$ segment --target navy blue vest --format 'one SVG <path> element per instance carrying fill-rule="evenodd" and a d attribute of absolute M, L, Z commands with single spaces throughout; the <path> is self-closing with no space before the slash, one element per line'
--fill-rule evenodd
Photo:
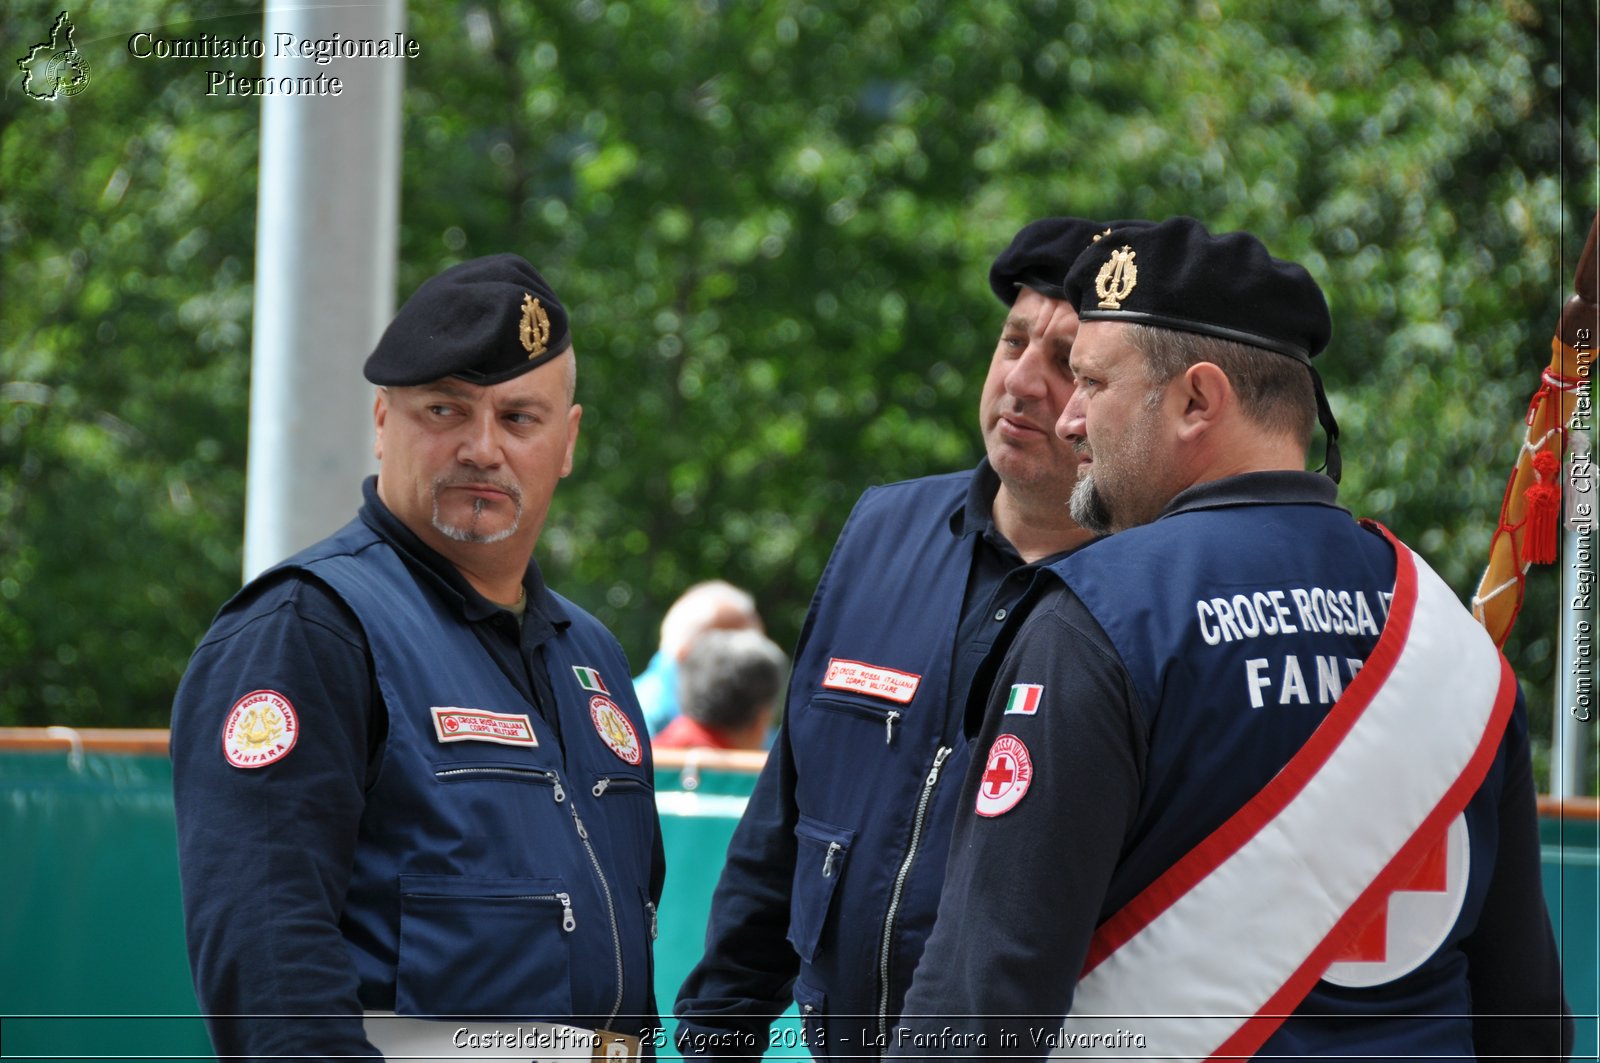
<path fill-rule="evenodd" d="M 1127 669 L 1150 733 L 1141 806 L 1108 890 L 1105 920 L 1258 792 L 1302 746 L 1377 641 L 1394 583 L 1394 557 L 1389 545 L 1336 506 L 1306 503 L 1192 508 L 1111 537 L 1050 567 L 1064 579 L 1103 628 Z M 1361 1050 L 1402 1056 L 1458 1053 L 1471 1058 L 1471 1005 L 1460 941 L 1476 923 L 1495 863 L 1498 801 L 1505 765 L 1504 748 L 1466 812 L 1472 862 L 1462 911 L 1444 944 L 1412 973 L 1378 987 L 1353 989 L 1321 982 L 1260 1052 L 1315 1055 L 1352 1053 L 1351 1029 L 1339 1019 L 1362 1014 L 1430 1016 L 1418 1021 L 1395 1019 Z M 1436 1018 L 1462 1015 L 1453 1025 Z"/>
<path fill-rule="evenodd" d="M 844 528 L 818 588 L 794 664 L 785 724 L 796 773 L 797 843 L 789 937 L 802 962 L 793 996 L 800 1008 L 834 1017 L 822 1051 L 860 1052 L 864 1036 L 878 1034 L 878 1014 L 897 1015 L 936 915 L 954 812 L 969 755 L 950 684 L 952 653 L 973 554 L 972 540 L 953 535 L 945 518 L 964 503 L 972 475 L 964 472 L 875 488 L 864 495 Z M 834 658 L 918 676 L 915 693 L 908 702 L 823 685 Z"/>
<path fill-rule="evenodd" d="M 364 628 L 389 722 L 382 769 L 369 794 L 341 926 L 356 966 L 363 1006 L 418 1015 L 487 1015 L 565 1021 L 632 1032 L 653 1025 L 651 862 L 657 828 L 649 749 L 624 655 L 612 635 L 587 613 L 558 597 L 572 622 L 542 646 L 566 750 L 459 615 L 360 519 L 285 564 L 312 572 L 347 601 Z M 476 709 L 527 718 L 538 745 L 440 740 L 433 708 Z M 638 763 L 630 763 L 602 738 L 592 701 L 576 666 L 596 671 L 632 727 Z"/>

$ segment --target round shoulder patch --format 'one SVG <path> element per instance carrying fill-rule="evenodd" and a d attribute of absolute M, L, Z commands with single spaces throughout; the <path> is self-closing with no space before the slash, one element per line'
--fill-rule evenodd
<path fill-rule="evenodd" d="M 990 749 L 981 779 L 976 801 L 976 811 L 979 816 L 995 817 L 1007 812 L 1018 804 L 1030 786 L 1033 773 L 1031 758 L 1025 744 L 1013 734 L 1002 734 L 997 737 Z"/>
<path fill-rule="evenodd" d="M 637 730 L 622 710 L 609 697 L 597 694 L 591 698 L 589 705 L 592 720 L 598 734 L 615 755 L 630 765 L 639 765 L 642 760 L 642 747 Z"/>
<path fill-rule="evenodd" d="M 256 690 L 245 695 L 234 704 L 225 722 L 222 734 L 224 754 L 228 762 L 236 767 L 250 769 L 262 767 L 282 759 L 293 749 L 298 737 L 298 720 L 292 705 L 282 694 L 271 690 Z"/>

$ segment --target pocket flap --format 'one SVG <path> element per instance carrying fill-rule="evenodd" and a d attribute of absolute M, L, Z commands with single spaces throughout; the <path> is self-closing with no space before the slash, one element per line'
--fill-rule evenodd
<path fill-rule="evenodd" d="M 845 873 L 851 846 L 855 833 L 852 829 L 839 827 L 802 815 L 796 824 L 797 852 L 791 895 L 791 913 L 788 939 L 805 962 L 812 962 L 816 956 L 837 885 Z"/>

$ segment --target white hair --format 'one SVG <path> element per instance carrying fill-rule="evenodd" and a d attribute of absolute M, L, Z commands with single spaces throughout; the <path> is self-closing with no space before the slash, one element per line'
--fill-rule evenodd
<path fill-rule="evenodd" d="M 680 659 L 692 641 L 704 631 L 716 628 L 751 628 L 760 630 L 762 625 L 753 597 L 747 592 L 723 580 L 711 580 L 692 585 L 670 606 L 663 618 L 660 631 L 660 649 L 669 656 Z M 729 623 L 725 619 L 730 612 L 741 622 Z"/>

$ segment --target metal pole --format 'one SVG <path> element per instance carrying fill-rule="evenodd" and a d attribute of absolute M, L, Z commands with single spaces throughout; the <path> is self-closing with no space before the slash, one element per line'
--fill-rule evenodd
<path fill-rule="evenodd" d="M 359 480 L 373 469 L 370 389 L 359 370 L 393 312 L 400 155 L 400 109 L 405 59 L 337 55 L 319 63 L 315 51 L 341 51 L 340 42 L 396 42 L 405 25 L 405 0 L 350 0 L 338 5 L 296 7 L 270 2 L 265 17 L 263 76 L 275 89 L 305 87 L 310 90 L 262 94 L 255 301 L 243 575 L 248 579 L 347 522 L 359 505 Z"/>

